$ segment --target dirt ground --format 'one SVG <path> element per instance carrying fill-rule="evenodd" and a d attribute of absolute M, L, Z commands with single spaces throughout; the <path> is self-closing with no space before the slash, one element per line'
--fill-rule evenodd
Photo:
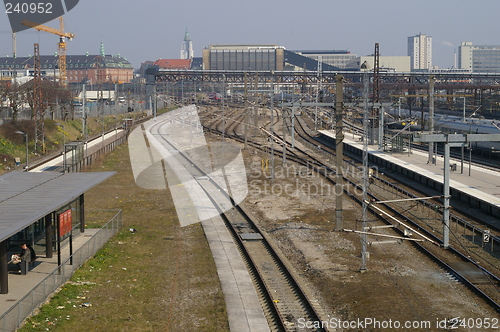
<path fill-rule="evenodd" d="M 178 331 L 229 331 L 224 298 L 211 252 L 200 224 L 183 227 L 179 226 L 173 202 L 168 190 L 143 189 L 136 185 L 132 174 L 127 145 L 122 145 L 91 167 L 90 171 L 117 171 L 115 175 L 86 193 L 85 198 L 88 226 L 93 227 L 99 222 L 103 223 L 110 219 L 95 220 L 93 209 L 122 209 L 124 226 L 121 231 L 103 246 L 99 252 L 75 272 L 71 283 L 67 284 L 45 305 L 41 308 L 38 315 L 28 319 L 21 331 Z"/>
<path fill-rule="evenodd" d="M 364 273 L 361 272 L 361 238 L 357 233 L 335 232 L 335 201 L 334 188 L 318 175 L 292 164 L 283 166 L 280 158 L 276 158 L 275 178 L 272 184 L 269 169 L 265 167 L 269 155 L 249 149 L 245 152 L 249 185 L 249 193 L 243 205 L 253 212 L 261 227 L 274 239 L 308 286 L 312 289 L 324 312 L 323 325 L 332 329 L 359 331 L 384 330 L 396 330 L 397 326 L 415 329 L 441 331 L 453 326 L 445 324 L 445 320 L 457 317 L 477 320 L 475 324 L 462 326 L 459 330 L 482 330 L 477 323 L 493 319 L 499 316 L 443 270 L 407 242 L 383 243 L 387 238 L 368 236 L 368 242 L 372 243 L 368 248 L 369 256 Z M 361 230 L 361 207 L 344 195 L 343 202 L 344 228 Z M 397 235 L 386 230 L 376 230 L 375 232 Z M 377 224 L 372 215 L 370 225 Z"/>
<path fill-rule="evenodd" d="M 249 148 L 243 152 L 247 169 L 249 192 L 243 204 L 247 211 L 251 211 L 261 227 L 271 236 L 314 295 L 321 307 L 323 324 L 331 331 L 387 331 L 396 330 L 447 331 L 444 320 L 456 317 L 474 319 L 472 328 L 459 328 L 464 331 L 493 330 L 478 328 L 477 320 L 494 322 L 499 316 L 407 242 L 383 244 L 371 236 L 366 272 L 361 273 L 361 242 L 358 234 L 334 231 L 335 202 L 334 189 L 319 176 L 302 167 L 291 165 L 283 166 L 280 158 L 276 158 L 275 180 L 271 183 L 269 171 L 261 161 L 270 158 L 265 153 Z M 62 331 L 93 331 L 97 330 L 120 331 L 228 331 L 225 303 L 209 248 L 200 225 L 179 228 L 169 191 L 141 189 L 134 184 L 126 146 L 122 146 L 109 156 L 102 164 L 94 166 L 94 171 L 116 170 L 117 174 L 88 193 L 87 208 L 122 208 L 124 213 L 124 229 L 106 245 L 103 252 L 83 266 L 75 276 L 79 282 L 90 282 L 93 286 L 79 286 L 75 294 L 86 293 L 86 301 L 93 303 L 91 308 L 67 305 L 77 300 L 68 295 L 60 300 L 69 308 L 57 309 L 61 304 L 52 304 L 59 314 L 58 324 L 48 326 L 54 319 L 54 314 L 48 313 L 27 331 L 55 330 Z M 344 196 L 344 227 L 360 230 L 361 208 Z M 136 233 L 129 232 L 129 228 L 137 229 Z"/>

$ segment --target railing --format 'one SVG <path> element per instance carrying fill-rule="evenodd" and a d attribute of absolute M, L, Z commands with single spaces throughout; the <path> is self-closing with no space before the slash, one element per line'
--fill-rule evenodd
<path fill-rule="evenodd" d="M 64 261 L 51 273 L 25 296 L 19 300 L 7 311 L 0 317 L 0 331 L 10 332 L 20 327 L 24 320 L 33 314 L 36 309 L 42 304 L 65 283 L 71 278 L 73 274 L 80 266 L 97 252 L 112 236 L 116 234 L 123 224 L 122 214 L 122 210 L 102 210 L 105 211 L 114 211 L 115 213 L 111 220 L 110 220 L 80 248 Z"/>
<path fill-rule="evenodd" d="M 120 145 L 124 144 L 127 140 L 127 135 L 120 133 L 120 137 L 104 145 L 99 149 L 93 153 L 88 155 L 81 160 L 73 164 L 65 166 L 67 168 L 66 172 L 80 172 L 83 168 L 92 164 L 97 160 L 99 160 L 104 155 L 111 152 Z M 108 131 L 111 132 L 117 130 L 115 129 Z M 98 139 L 100 138 L 95 138 Z"/>

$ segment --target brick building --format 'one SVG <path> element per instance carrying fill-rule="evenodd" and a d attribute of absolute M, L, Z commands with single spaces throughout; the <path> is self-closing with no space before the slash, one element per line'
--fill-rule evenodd
<path fill-rule="evenodd" d="M 104 55 L 85 55 L 67 55 L 67 77 L 68 83 L 97 83 L 97 73 L 99 66 L 102 68 L 102 75 L 106 81 L 110 81 L 116 83 L 129 83 L 133 77 L 133 67 L 126 59 L 120 56 Z M 29 57 L 0 57 L 0 78 L 33 76 L 34 56 Z M 43 76 L 59 78 L 58 61 L 58 56 L 53 56 L 41 55 L 40 60 L 41 72 Z"/>

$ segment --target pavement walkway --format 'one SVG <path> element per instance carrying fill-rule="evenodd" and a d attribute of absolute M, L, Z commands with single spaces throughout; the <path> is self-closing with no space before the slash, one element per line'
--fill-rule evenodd
<path fill-rule="evenodd" d="M 464 160 L 462 172 L 460 159 L 454 158 L 450 158 L 450 164 L 456 164 L 456 170 L 450 172 L 450 187 L 455 190 L 463 192 L 471 196 L 500 207 L 500 172 L 471 164 L 469 176 L 469 168 L 468 159 Z M 406 153 L 387 153 L 378 151 L 376 146 L 368 146 L 369 153 L 411 170 L 432 179 L 438 183 L 442 184 L 444 180 L 444 163 L 443 156 L 437 156 L 436 164 L 428 163 L 428 153 L 420 150 L 412 150 L 410 154 Z M 350 134 L 346 134 L 345 143 L 354 146 L 359 149 L 363 150 L 363 144 L 359 141 L 359 137 Z M 490 216 L 484 221 L 499 228 L 500 226 L 500 219 Z M 378 170 L 383 172 L 383 169 Z M 468 203 L 463 202 L 464 205 Z"/>
<path fill-rule="evenodd" d="M 71 276 L 73 272 L 97 250 L 96 246 L 101 246 L 103 241 L 97 241 L 89 242 L 96 237 L 105 238 L 109 238 L 110 234 L 103 234 L 106 232 L 112 232 L 114 231 L 103 229 L 100 234 L 98 229 L 86 229 L 85 232 L 73 239 L 73 265 L 63 264 L 62 268 L 58 270 L 58 257 L 56 252 L 52 258 L 46 258 L 44 253 L 37 252 L 38 257 L 33 268 L 32 266 L 26 275 L 21 275 L 17 270 L 16 266 L 12 266 L 8 274 L 8 294 L 0 294 L 0 331 L 13 331 L 38 305 L 42 303 L 61 285 Z M 70 256 L 70 251 L 69 246 L 67 243 L 61 250 L 61 263 L 67 261 Z M 85 246 L 84 250 L 77 251 Z"/>

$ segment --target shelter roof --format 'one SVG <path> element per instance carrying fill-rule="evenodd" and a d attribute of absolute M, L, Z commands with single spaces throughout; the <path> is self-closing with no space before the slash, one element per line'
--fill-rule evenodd
<path fill-rule="evenodd" d="M 115 174 L 115 172 L 89 172 L 67 173 L 66 174 L 51 172 L 29 173 L 31 172 L 11 172 L 0 177 L 0 242 L 1 242 L 42 218 L 46 215 L 63 207 L 77 198 L 86 191 Z"/>

